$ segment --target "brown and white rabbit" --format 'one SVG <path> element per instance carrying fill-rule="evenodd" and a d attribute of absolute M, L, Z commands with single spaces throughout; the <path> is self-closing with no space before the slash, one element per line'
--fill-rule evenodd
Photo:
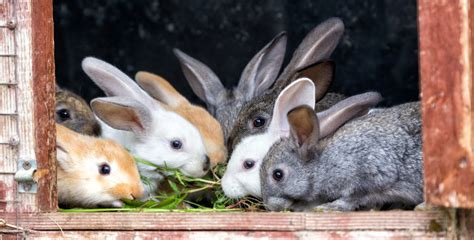
<path fill-rule="evenodd" d="M 192 104 L 173 87 L 170 83 L 160 76 L 148 72 L 140 71 L 135 75 L 135 79 L 140 86 L 151 96 L 163 103 L 168 109 L 173 111 L 182 116 L 198 129 L 204 141 L 206 150 L 211 162 L 211 165 L 214 166 L 219 163 L 224 163 L 227 159 L 227 151 L 224 142 L 224 138 L 222 128 L 218 121 L 208 112 L 204 108 Z"/>
<path fill-rule="evenodd" d="M 142 197 L 144 190 L 135 162 L 130 153 L 117 143 L 112 140 L 101 139 L 77 133 L 61 125 L 56 124 L 57 144 L 57 169 L 58 199 L 60 206 L 69 208 L 74 207 L 92 208 L 97 207 L 120 207 L 124 205 L 119 199 L 133 199 Z"/>
<path fill-rule="evenodd" d="M 80 133 L 93 136 L 99 136 L 101 133 L 101 128 L 92 111 L 90 107 L 84 99 L 70 91 L 56 86 L 56 98 L 55 121 L 60 124 L 65 126 L 68 128 Z"/>

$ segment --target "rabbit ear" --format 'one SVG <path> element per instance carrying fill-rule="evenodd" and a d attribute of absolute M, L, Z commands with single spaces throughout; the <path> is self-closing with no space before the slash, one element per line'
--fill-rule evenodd
<path fill-rule="evenodd" d="M 274 82 L 279 72 L 284 59 L 286 49 L 287 37 L 285 31 L 279 34 L 261 50 L 252 58 L 243 71 L 238 84 L 237 88 L 247 101 L 267 90 Z"/>
<path fill-rule="evenodd" d="M 367 114 L 369 110 L 381 101 L 383 100 L 380 94 L 376 92 L 368 92 L 362 94 L 356 95 L 345 99 L 339 102 L 333 106 L 326 110 L 317 114 L 318 118 L 320 122 L 320 138 L 330 135 L 346 122 L 354 118 Z"/>
<path fill-rule="evenodd" d="M 134 76 L 139 86 L 143 88 L 149 95 L 158 100 L 170 106 L 177 107 L 184 104 L 189 104 L 189 101 L 184 97 L 167 81 L 161 77 L 157 75 L 148 72 L 140 71 Z"/>
<path fill-rule="evenodd" d="M 152 116 L 150 110 L 141 103 L 132 99 L 121 97 L 107 97 L 103 98 L 96 98 L 91 101 L 91 106 L 93 111 L 97 117 L 113 128 L 126 131 L 132 131 L 138 134 L 144 133 L 151 128 L 152 120 Z"/>
<path fill-rule="evenodd" d="M 344 31 L 344 23 L 338 18 L 330 18 L 317 26 L 306 36 L 295 51 L 290 62 L 280 76 L 277 82 L 286 81 L 289 79 L 297 79 L 293 77 L 297 72 L 325 59 L 328 59 L 336 47 Z"/>
<path fill-rule="evenodd" d="M 282 137 L 287 137 L 289 133 L 289 126 L 288 122 L 287 117 L 288 112 L 298 106 L 306 105 L 314 109 L 315 101 L 315 87 L 312 81 L 306 78 L 302 78 L 295 81 L 288 86 L 281 92 L 276 101 L 274 106 L 272 119 L 270 125 L 269 130 L 274 132 L 278 134 Z"/>
<path fill-rule="evenodd" d="M 290 128 L 290 133 L 296 144 L 299 149 L 299 154 L 301 155 L 301 159 L 306 160 L 310 160 L 309 152 L 318 142 L 320 131 L 319 122 L 317 117 L 313 109 L 307 106 L 299 106 L 290 111 L 287 116 Z"/>
<path fill-rule="evenodd" d="M 56 158 L 59 165 L 62 169 L 68 169 L 69 159 L 69 149 L 67 149 L 68 143 L 74 142 L 75 144 L 78 140 L 77 137 L 78 133 L 76 133 L 69 129 L 59 124 L 56 124 Z"/>
<path fill-rule="evenodd" d="M 211 69 L 201 62 L 191 57 L 178 49 L 173 50 L 179 60 L 181 65 L 182 70 L 188 82 L 196 95 L 202 100 L 208 104 L 215 106 L 219 104 L 218 99 L 219 94 L 225 91 L 225 89 L 221 82 L 214 72 Z"/>
<path fill-rule="evenodd" d="M 146 104 L 153 104 L 152 100 L 133 80 L 120 70 L 114 66 L 106 62 L 96 58 L 92 57 L 86 57 L 82 62 L 82 67 L 85 73 L 105 92 L 107 96 L 124 96 L 132 98 L 142 102 Z"/>
<path fill-rule="evenodd" d="M 313 81 L 316 87 L 316 102 L 323 98 L 327 91 L 334 77 L 335 69 L 335 62 L 328 60 L 322 62 L 311 65 L 301 70 L 296 73 L 294 78 L 301 78 L 306 77 Z"/>

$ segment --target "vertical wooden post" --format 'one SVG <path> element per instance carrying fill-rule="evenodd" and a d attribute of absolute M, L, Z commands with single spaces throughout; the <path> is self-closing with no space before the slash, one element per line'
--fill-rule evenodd
<path fill-rule="evenodd" d="M 35 150 L 36 159 L 38 164 L 38 170 L 36 176 L 39 182 L 39 186 L 37 196 L 37 205 L 40 212 L 57 210 L 56 172 L 55 155 L 55 123 L 54 119 L 55 99 L 55 76 L 54 43 L 53 8 L 52 0 L 32 0 L 32 59 L 33 81 L 34 126 L 35 140 L 36 141 Z"/>
<path fill-rule="evenodd" d="M 474 161 L 472 153 L 473 146 L 472 107 L 472 66 L 473 60 L 471 51 L 473 42 L 471 31 L 473 19 L 470 10 L 471 0 L 453 0 L 449 1 L 437 0 L 418 0 L 420 55 L 420 68 L 423 120 L 423 127 L 425 183 L 425 197 L 428 202 L 433 204 L 459 208 L 474 208 Z"/>

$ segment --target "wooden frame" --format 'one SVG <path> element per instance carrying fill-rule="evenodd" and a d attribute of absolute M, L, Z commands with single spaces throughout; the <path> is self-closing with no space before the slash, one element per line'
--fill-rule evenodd
<path fill-rule="evenodd" d="M 472 73 L 473 59 L 472 51 L 474 19 L 474 14 L 470 7 L 472 1 L 466 0 L 440 1 L 426 0 L 419 0 L 420 71 L 421 81 L 423 119 L 423 128 L 425 183 L 425 198 L 429 203 L 451 207 L 474 208 L 474 170 L 473 145 L 474 137 L 473 133 L 472 82 Z"/>
<path fill-rule="evenodd" d="M 5 237 L 16 238 L 17 234 L 27 234 L 31 237 L 63 238 L 68 237 L 96 238 L 113 237 L 139 237 L 150 238 L 154 236 L 190 238 L 271 237 L 294 238 L 348 238 L 353 237 L 378 238 L 433 238 L 472 237 L 474 226 L 474 215 L 473 211 L 442 210 L 418 212 L 407 211 L 335 213 L 112 213 L 56 213 L 57 205 L 54 156 L 55 152 L 54 115 L 54 72 L 52 0 L 0 0 L 0 123 L 0 156 L 4 158 L 0 162 L 0 233 L 11 233 Z M 474 186 L 474 167 L 472 153 L 474 142 L 472 122 L 472 60 L 471 45 L 473 36 L 470 28 L 474 22 L 474 16 L 469 6 L 470 0 L 419 0 L 420 64 L 424 130 L 425 188 L 426 198 L 429 202 L 450 207 L 474 207 L 474 187 L 467 188 L 462 185 Z M 18 194 L 16 184 L 13 180 L 17 159 L 36 159 L 38 166 L 35 176 L 39 186 L 38 194 Z M 439 116 L 455 116 L 451 118 L 439 119 Z"/>

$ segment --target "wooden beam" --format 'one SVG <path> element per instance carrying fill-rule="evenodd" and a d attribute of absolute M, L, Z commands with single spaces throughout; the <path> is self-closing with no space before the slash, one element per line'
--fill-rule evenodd
<path fill-rule="evenodd" d="M 415 239 L 439 239 L 447 237 L 444 233 L 423 232 L 413 231 L 400 232 L 394 231 L 352 231 L 348 232 L 344 231 L 303 231 L 299 232 L 277 231 L 266 231 L 262 232 L 244 231 L 182 231 L 178 232 L 160 231 L 121 232 L 113 231 L 102 232 L 86 231 L 67 231 L 63 232 L 57 231 L 53 232 L 37 232 L 28 234 L 28 239 L 206 239 L 210 240 L 215 239 L 301 239 Z"/>
<path fill-rule="evenodd" d="M 37 177 L 39 186 L 37 196 L 37 202 L 38 210 L 43 212 L 48 211 L 57 211 L 56 172 L 56 151 L 55 120 L 54 116 L 55 110 L 55 72 L 54 49 L 53 12 L 52 0 L 34 0 L 32 3 L 32 46 L 33 52 L 32 56 L 33 60 L 33 99 L 35 118 L 34 116 L 35 150 L 36 158 L 38 165 Z"/>
<path fill-rule="evenodd" d="M 471 35 L 470 0 L 454 0 L 450 1 L 438 0 L 418 0 L 419 26 L 420 68 L 423 120 L 423 150 L 425 181 L 425 197 L 428 203 L 450 207 L 474 208 L 474 166 L 472 152 L 473 141 L 472 136 L 472 108 L 471 104 L 472 92 L 472 65 L 473 61 L 471 51 L 472 40 Z"/>
<path fill-rule="evenodd" d="M 24 214 L 20 215 L 18 221 L 21 227 L 34 230 L 51 231 L 57 231 L 61 229 L 65 231 L 79 230 L 98 231 L 180 231 L 184 230 L 215 231 L 355 231 L 359 230 L 382 231 L 401 231 L 405 230 L 414 231 L 445 231 L 449 220 L 443 212 L 387 211 L 383 212 L 361 212 L 339 213 L 222 213 L 56 213 Z M 16 217 L 13 213 L 5 217 L 7 221 Z"/>

